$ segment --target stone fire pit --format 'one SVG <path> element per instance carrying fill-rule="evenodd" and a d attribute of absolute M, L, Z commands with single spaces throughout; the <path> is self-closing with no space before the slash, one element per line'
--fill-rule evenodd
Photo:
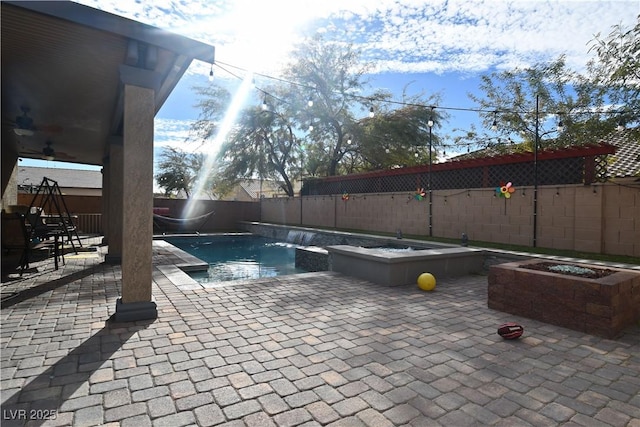
<path fill-rule="evenodd" d="M 588 278 L 538 269 L 534 270 L 526 267 L 544 262 L 538 259 L 495 265 L 490 267 L 488 286 L 488 307 L 493 309 L 608 338 L 616 338 L 627 327 L 640 320 L 640 273 L 634 271 L 607 267 L 611 273 L 598 278 Z M 603 270 L 602 266 L 579 264 L 573 264 L 582 268 Z"/>

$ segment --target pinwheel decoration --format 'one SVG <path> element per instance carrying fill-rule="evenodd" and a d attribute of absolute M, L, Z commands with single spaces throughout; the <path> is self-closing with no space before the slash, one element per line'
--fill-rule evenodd
<path fill-rule="evenodd" d="M 349 200 L 349 196 L 350 197 L 348 193 L 344 193 L 342 196 L 342 200 L 346 202 L 347 201 Z"/>
<path fill-rule="evenodd" d="M 414 196 L 415 199 L 418 200 L 422 200 L 426 197 L 426 193 L 424 189 L 425 188 L 418 188 Z"/>
<path fill-rule="evenodd" d="M 511 194 L 515 192 L 515 187 L 513 187 L 512 183 L 508 181 L 505 185 L 502 181 L 501 185 L 495 189 L 496 193 L 497 196 L 507 198 L 511 198 Z"/>

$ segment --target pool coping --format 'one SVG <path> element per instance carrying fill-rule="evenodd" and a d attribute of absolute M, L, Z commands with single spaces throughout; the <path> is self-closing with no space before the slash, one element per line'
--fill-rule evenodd
<path fill-rule="evenodd" d="M 178 259 L 172 264 L 184 271 L 194 272 L 197 271 L 206 271 L 208 268 L 208 264 L 200 259 L 173 245 L 165 240 L 161 239 L 158 240 L 154 239 L 153 244 L 156 249 L 169 252 L 174 259 Z"/>
<path fill-rule="evenodd" d="M 162 260 L 155 266 L 172 284 L 181 290 L 192 290 L 212 288 L 220 288 L 241 285 L 249 283 L 269 283 L 274 281 L 278 281 L 280 277 L 294 277 L 299 278 L 314 277 L 320 274 L 332 273 L 327 271 L 298 273 L 281 276 L 267 277 L 255 279 L 243 279 L 205 283 L 201 283 L 192 278 L 188 273 L 208 270 L 209 264 L 164 240 L 166 237 L 183 237 L 181 238 L 232 236 L 255 235 L 252 233 L 244 232 L 234 233 L 224 232 L 226 233 L 186 234 L 154 235 L 153 242 L 155 257 L 171 257 L 171 262 L 165 264 Z"/>

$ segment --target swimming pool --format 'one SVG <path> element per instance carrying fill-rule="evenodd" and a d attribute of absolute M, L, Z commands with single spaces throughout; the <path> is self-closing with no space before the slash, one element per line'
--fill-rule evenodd
<path fill-rule="evenodd" d="M 243 234 L 238 235 L 203 236 L 164 238 L 164 240 L 209 264 L 208 270 L 201 272 L 189 272 L 190 276 L 200 283 L 205 283 L 238 280 L 244 280 L 302 273 L 307 271 L 295 267 L 295 250 L 297 245 L 260 236 Z"/>

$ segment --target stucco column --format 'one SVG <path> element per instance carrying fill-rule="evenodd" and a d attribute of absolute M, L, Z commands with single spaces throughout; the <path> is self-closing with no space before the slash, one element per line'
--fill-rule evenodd
<path fill-rule="evenodd" d="M 153 228 L 152 218 L 153 198 L 153 143 L 155 104 L 153 85 L 147 86 L 141 81 L 140 77 L 148 77 L 144 71 L 127 68 L 123 70 L 124 94 L 124 117 L 122 155 L 123 175 L 123 183 L 121 197 L 123 203 L 122 214 L 122 295 L 118 300 L 114 317 L 116 321 L 129 321 L 151 319 L 157 318 L 157 309 L 152 297 L 152 250 Z M 117 198 L 117 194 L 112 194 L 111 199 Z"/>
<path fill-rule="evenodd" d="M 17 196 L 18 192 L 17 189 L 18 181 L 17 177 L 18 173 L 18 155 L 3 147 L 8 144 L 3 144 L 2 153 L 1 166 L 0 170 L 2 175 L 2 194 L 0 208 L 4 208 L 4 207 L 17 204 Z"/>
<path fill-rule="evenodd" d="M 122 259 L 122 247 L 123 233 L 122 229 L 123 211 L 123 204 L 122 193 L 124 185 L 123 158 L 123 139 L 120 137 L 114 138 L 110 141 L 109 153 L 108 174 L 109 180 L 108 187 L 108 205 L 107 226 L 108 252 L 105 258 L 105 262 L 112 264 L 120 264 Z"/>
<path fill-rule="evenodd" d="M 109 211 L 110 169 L 110 160 L 108 156 L 103 159 L 102 176 L 101 210 L 101 227 L 103 236 L 102 245 L 108 245 L 109 237 Z"/>

